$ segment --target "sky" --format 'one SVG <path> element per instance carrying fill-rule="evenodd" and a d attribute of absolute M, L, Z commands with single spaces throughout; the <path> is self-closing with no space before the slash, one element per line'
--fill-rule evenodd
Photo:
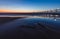
<path fill-rule="evenodd" d="M 53 9 L 60 8 L 60 0 L 0 0 L 0 12 L 38 12 L 48 10 Z"/>

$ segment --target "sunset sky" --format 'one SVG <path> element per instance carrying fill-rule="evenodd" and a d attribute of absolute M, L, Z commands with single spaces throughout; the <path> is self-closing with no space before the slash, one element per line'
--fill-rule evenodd
<path fill-rule="evenodd" d="M 0 12 L 37 12 L 47 10 L 53 9 L 60 8 L 60 0 L 0 0 Z"/>

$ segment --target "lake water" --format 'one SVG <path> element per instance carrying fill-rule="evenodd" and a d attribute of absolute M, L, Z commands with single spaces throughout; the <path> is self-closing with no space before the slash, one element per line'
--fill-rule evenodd
<path fill-rule="evenodd" d="M 19 18 L 14 20 L 3 24 L 3 25 L 0 26 L 0 35 L 2 38 L 3 36 L 7 38 L 9 37 L 11 38 L 12 36 L 19 36 L 21 38 L 21 36 L 24 37 L 24 34 L 25 36 L 28 35 L 28 37 L 33 37 L 33 36 L 36 36 L 34 37 L 35 38 L 35 37 L 39 37 L 40 38 L 39 36 L 41 36 L 41 34 L 43 35 L 43 34 L 46 34 L 44 36 L 46 35 L 46 37 L 50 39 L 50 38 L 54 38 L 55 39 L 55 38 L 60 38 L 59 36 L 60 36 L 60 18 L 59 17 L 57 18 L 57 17 L 44 17 L 44 16 L 23 16 L 23 17 L 25 17 L 25 18 Z M 11 16 L 11 17 L 15 17 L 10 15 L 9 17 Z M 6 15 L 8 17 L 7 15 Z M 41 32 L 43 32 L 41 33 Z M 42 33 L 44 33 L 42 34 Z M 4 16 L 3 16 L 4 17 Z M 20 17 L 20 16 L 19 16 Z M 22 16 L 21 17 L 22 17 Z M 38 23 L 39 23 L 39 24 Z M 15 37 L 14 38 L 15 38 Z"/>
<path fill-rule="evenodd" d="M 24 18 L 20 19 L 22 18 L 14 20 L 10 22 L 4 24 L 1 26 L 4 26 L 4 28 L 8 29 L 16 27 L 23 25 L 31 26 L 35 26 L 35 23 L 40 23 L 44 26 L 46 26 L 52 29 L 53 30 L 59 31 L 60 29 L 60 19 L 48 18 L 47 16 L 46 18 L 42 17 L 38 17 L 34 16 L 36 17 L 28 17 Z M 36 26 L 38 26 L 37 24 Z M 6 28 L 6 26 L 7 26 L 7 27 Z"/>

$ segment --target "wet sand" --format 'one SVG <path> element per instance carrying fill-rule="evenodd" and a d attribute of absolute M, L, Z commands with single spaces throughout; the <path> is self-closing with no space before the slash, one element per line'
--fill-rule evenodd
<path fill-rule="evenodd" d="M 59 38 L 60 39 L 60 33 L 59 32 L 53 31 L 54 30 L 58 29 L 59 31 L 60 27 L 59 26 L 60 26 L 60 20 L 56 20 L 56 21 L 54 19 L 45 19 L 45 18 L 42 18 L 42 19 L 41 18 L 26 18 L 21 20 L 21 21 L 20 18 L 19 19 L 17 18 L 17 19 L 15 19 L 15 21 L 9 22 L 2 26 L 7 26 L 2 29 L 4 31 L 5 30 L 5 32 L 1 33 L 1 31 L 0 31 L 0 34 L 2 34 L 2 39 L 4 37 L 4 38 L 9 38 L 12 39 L 13 36 L 13 39 L 58 39 Z M 59 24 L 59 26 L 58 25 Z M 57 28 L 55 29 L 55 28 Z M 13 18 L 14 19 L 14 18 Z M 48 25 L 47 25 L 48 24 Z M 4 29 L 5 28 L 5 29 Z M 58 28 L 59 28 L 59 29 Z M 3 29 L 4 29 L 4 30 Z M 0 36 L 1 36 L 1 35 Z"/>
<path fill-rule="evenodd" d="M 22 17 L 0 17 L 0 25 L 1 25 L 8 22 L 21 18 L 24 18 Z"/>

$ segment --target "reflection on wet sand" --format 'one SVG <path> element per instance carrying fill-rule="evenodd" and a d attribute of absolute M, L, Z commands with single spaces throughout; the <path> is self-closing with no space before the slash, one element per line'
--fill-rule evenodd
<path fill-rule="evenodd" d="M 7 22 L 20 18 L 44 18 L 48 19 L 46 18 L 54 19 L 55 21 L 60 20 L 60 15 L 38 15 L 40 16 L 32 15 L 0 15 L 0 24 Z"/>
<path fill-rule="evenodd" d="M 18 19 L 23 17 L 0 17 L 0 25 L 1 25 L 5 23 L 10 22 L 17 19 Z"/>

